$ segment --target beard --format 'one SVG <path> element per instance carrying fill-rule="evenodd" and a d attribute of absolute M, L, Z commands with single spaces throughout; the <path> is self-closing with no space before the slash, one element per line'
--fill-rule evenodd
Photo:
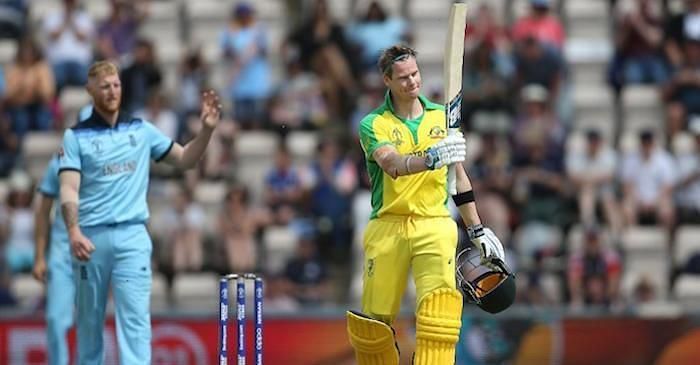
<path fill-rule="evenodd" d="M 95 104 L 95 108 L 104 112 L 110 113 L 114 113 L 118 112 L 120 107 L 121 101 L 119 97 L 115 98 L 117 99 L 109 100 L 102 100 L 98 102 L 96 100 Z"/>

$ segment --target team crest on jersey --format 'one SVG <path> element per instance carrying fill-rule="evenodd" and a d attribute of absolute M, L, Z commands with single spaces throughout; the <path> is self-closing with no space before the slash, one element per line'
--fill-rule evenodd
<path fill-rule="evenodd" d="M 392 143 L 396 146 L 400 146 L 403 142 L 403 137 L 401 132 L 398 128 L 394 128 L 392 132 Z"/>
<path fill-rule="evenodd" d="M 129 138 L 130 144 L 132 147 L 136 147 L 137 143 L 135 138 L 133 134 L 129 134 Z"/>
<path fill-rule="evenodd" d="M 435 126 L 430 129 L 429 133 L 429 137 L 433 139 L 440 139 L 444 138 L 446 133 L 444 129 L 439 127 L 440 126 Z"/>

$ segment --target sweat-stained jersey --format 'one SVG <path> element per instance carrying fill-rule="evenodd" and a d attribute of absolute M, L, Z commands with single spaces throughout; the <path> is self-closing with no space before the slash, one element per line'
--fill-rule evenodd
<path fill-rule="evenodd" d="M 367 167 L 372 189 L 372 210 L 371 219 L 388 215 L 431 217 L 449 217 L 447 183 L 447 167 L 405 176 L 401 176 L 394 179 L 384 172 L 372 156 L 376 149 L 385 145 L 391 145 L 401 154 L 406 155 L 423 156 L 428 148 L 446 136 L 446 125 L 443 105 L 432 103 L 422 95 L 418 97 L 424 108 L 423 114 L 415 119 L 405 120 L 395 115 L 389 92 L 387 92 L 384 103 L 365 117 L 361 122 L 359 134 L 362 147 L 365 154 Z"/>

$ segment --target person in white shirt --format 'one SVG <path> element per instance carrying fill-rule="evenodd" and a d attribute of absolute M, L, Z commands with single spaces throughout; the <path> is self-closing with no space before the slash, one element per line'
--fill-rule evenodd
<path fill-rule="evenodd" d="M 640 147 L 638 151 L 629 154 L 623 159 L 621 174 L 621 181 L 623 185 L 623 206 L 626 223 L 630 225 L 641 223 L 661 224 L 670 231 L 675 221 L 675 214 L 672 194 L 674 183 L 674 164 L 673 159 L 669 152 L 656 146 L 653 131 L 642 131 L 639 138 L 640 142 Z"/>
<path fill-rule="evenodd" d="M 596 207 L 600 202 L 607 222 L 610 226 L 612 232 L 620 233 L 622 226 L 622 221 L 618 203 L 615 196 L 614 179 L 617 160 L 616 152 L 603 141 L 600 131 L 592 129 L 586 132 L 586 143 L 583 149 L 568 149 L 566 159 L 566 173 L 577 188 L 580 219 L 585 226 L 596 224 Z"/>
<path fill-rule="evenodd" d="M 49 13 L 43 20 L 43 31 L 47 38 L 45 51 L 48 59 L 52 66 L 56 80 L 57 90 L 61 91 L 64 86 L 70 85 L 83 87 L 87 82 L 87 70 L 93 59 L 93 44 L 95 40 L 95 33 L 93 20 L 87 12 L 79 8 L 79 0 L 63 0 L 63 9 Z"/>

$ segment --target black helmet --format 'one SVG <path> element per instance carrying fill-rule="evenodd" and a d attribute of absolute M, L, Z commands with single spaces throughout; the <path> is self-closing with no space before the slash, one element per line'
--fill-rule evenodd
<path fill-rule="evenodd" d="M 456 259 L 456 276 L 458 286 L 468 301 L 477 305 L 483 310 L 490 313 L 498 313 L 510 307 L 514 301 L 516 292 L 515 276 L 509 269 L 503 260 L 496 258 L 492 258 L 487 262 L 482 263 L 480 251 L 470 243 L 459 249 Z"/>

